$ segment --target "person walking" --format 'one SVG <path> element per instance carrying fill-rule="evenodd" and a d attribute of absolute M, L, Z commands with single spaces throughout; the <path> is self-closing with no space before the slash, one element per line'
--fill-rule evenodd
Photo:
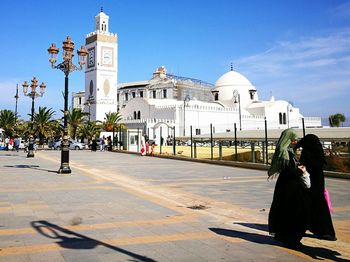
<path fill-rule="evenodd" d="M 298 249 L 302 247 L 301 240 L 307 230 L 310 214 L 310 201 L 308 197 L 307 190 L 310 186 L 310 177 L 304 166 L 299 166 L 293 149 L 297 142 L 297 135 L 294 129 L 290 128 L 283 131 L 276 146 L 270 169 L 268 171 L 268 179 L 272 179 L 278 175 L 278 178 L 276 183 L 272 202 L 269 214 L 268 221 L 269 233 L 277 240 L 283 243 L 284 246 L 294 249 Z"/>
<path fill-rule="evenodd" d="M 300 158 L 300 164 L 304 165 L 309 173 L 310 173 L 311 187 L 309 191 L 309 195 L 311 200 L 311 216 L 309 228 L 309 231 L 313 233 L 315 237 L 325 240 L 333 241 L 337 240 L 329 208 L 325 196 L 325 182 L 323 168 L 326 163 L 325 157 L 322 145 L 318 137 L 313 134 L 308 134 L 297 143 L 297 148 L 302 148 L 302 152 Z"/>
<path fill-rule="evenodd" d="M 92 151 L 96 152 L 97 150 L 97 144 L 96 137 L 94 136 L 92 136 L 91 145 L 91 151 Z"/>
<path fill-rule="evenodd" d="M 9 149 L 9 144 L 10 140 L 7 136 L 5 139 L 5 146 L 7 152 Z"/>
<path fill-rule="evenodd" d="M 17 135 L 14 140 L 14 147 L 17 152 L 19 151 L 20 141 L 20 139 Z"/>
<path fill-rule="evenodd" d="M 147 151 L 146 150 L 146 140 L 145 135 L 142 135 L 140 141 L 141 146 L 140 153 L 141 151 L 141 156 L 145 156 Z"/>

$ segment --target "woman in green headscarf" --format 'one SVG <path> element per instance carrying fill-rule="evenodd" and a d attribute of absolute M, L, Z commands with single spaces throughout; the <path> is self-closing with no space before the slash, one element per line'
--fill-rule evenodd
<path fill-rule="evenodd" d="M 276 148 L 268 174 L 270 179 L 278 175 L 273 198 L 272 204 L 270 209 L 268 221 L 270 234 L 277 240 L 282 242 L 286 246 L 292 248 L 300 248 L 302 245 L 300 241 L 305 233 L 309 219 L 309 201 L 307 192 L 307 188 L 310 187 L 309 176 L 304 166 L 298 166 L 298 162 L 294 153 L 293 147 L 297 142 L 297 136 L 296 131 L 290 128 L 283 131 L 276 146 Z"/>

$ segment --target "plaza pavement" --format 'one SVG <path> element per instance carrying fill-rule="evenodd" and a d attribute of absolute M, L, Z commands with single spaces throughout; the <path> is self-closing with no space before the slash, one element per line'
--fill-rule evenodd
<path fill-rule="evenodd" d="M 301 251 L 290 250 L 281 246 L 268 235 L 266 221 L 275 183 L 266 180 L 266 171 L 254 170 L 159 158 L 108 152 L 70 151 L 70 164 L 72 175 L 56 175 L 60 164 L 60 151 L 37 151 L 35 158 L 26 158 L 25 152 L 12 152 L 0 151 L 0 261 L 82 261 L 86 262 L 93 261 L 308 261 L 313 260 L 350 261 L 350 180 L 328 178 L 325 183 L 330 192 L 334 207 L 333 220 L 339 240 L 335 242 L 321 241 L 308 236 L 302 239 L 304 246 Z"/>

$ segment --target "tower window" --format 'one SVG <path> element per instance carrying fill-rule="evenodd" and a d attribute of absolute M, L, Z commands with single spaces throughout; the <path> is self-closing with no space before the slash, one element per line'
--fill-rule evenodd
<path fill-rule="evenodd" d="M 167 98 L 167 90 L 165 89 L 163 89 L 163 98 Z"/>
<path fill-rule="evenodd" d="M 117 102 L 119 102 L 119 94 L 117 94 Z"/>
<path fill-rule="evenodd" d="M 139 110 L 137 113 L 137 119 L 141 119 L 141 112 Z"/>
<path fill-rule="evenodd" d="M 153 90 L 153 98 L 156 98 L 156 90 Z"/>
<path fill-rule="evenodd" d="M 133 113 L 134 116 L 132 117 L 135 119 L 137 119 L 137 114 L 135 110 Z"/>
<path fill-rule="evenodd" d="M 132 97 L 135 98 L 136 97 L 136 93 L 134 92 L 132 92 Z"/>
<path fill-rule="evenodd" d="M 81 105 L 81 97 L 79 97 L 79 105 Z"/>
<path fill-rule="evenodd" d="M 125 93 L 125 101 L 128 101 L 128 93 Z"/>
<path fill-rule="evenodd" d="M 219 100 L 219 95 L 220 94 L 216 93 L 214 95 L 214 100 L 217 101 Z"/>
<path fill-rule="evenodd" d="M 140 97 L 143 97 L 143 91 L 140 91 Z"/>

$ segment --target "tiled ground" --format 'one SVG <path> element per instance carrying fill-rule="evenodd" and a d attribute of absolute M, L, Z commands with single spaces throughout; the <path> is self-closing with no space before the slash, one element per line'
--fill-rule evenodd
<path fill-rule="evenodd" d="M 267 182 L 266 173 L 261 171 L 141 156 L 106 152 L 70 151 L 70 166 L 73 171 L 71 175 L 60 176 L 56 174 L 60 164 L 60 151 L 38 151 L 34 159 L 28 159 L 23 152 L 8 152 L 0 151 L 0 261 L 183 261 L 297 261 L 310 260 L 314 258 L 336 260 L 349 259 L 350 241 L 349 223 L 350 219 L 350 180 L 328 179 L 327 186 L 331 193 L 335 211 L 333 216 L 339 240 L 335 242 L 326 242 L 308 238 L 302 239 L 305 247 L 301 252 L 283 248 L 269 236 L 266 230 L 266 219 L 271 201 L 275 182 Z M 187 207 L 200 208 L 204 209 L 191 209 Z"/>

